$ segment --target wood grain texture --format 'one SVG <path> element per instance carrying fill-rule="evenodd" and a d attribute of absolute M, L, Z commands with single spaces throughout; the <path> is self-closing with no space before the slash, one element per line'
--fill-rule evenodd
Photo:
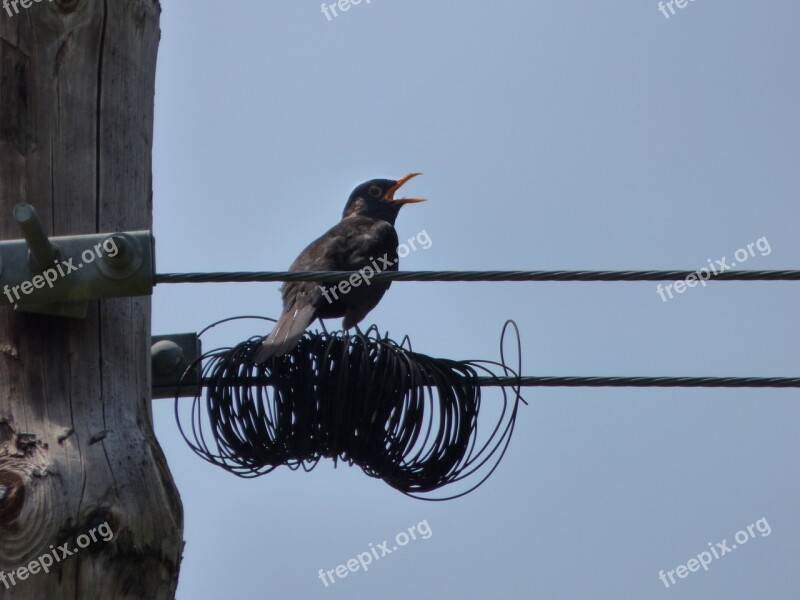
<path fill-rule="evenodd" d="M 163 599 L 174 597 L 183 543 L 182 506 L 164 456 L 154 436 L 150 403 L 150 297 L 92 301 L 86 320 L 71 320 L 0 310 L 0 569 L 8 573 L 67 542 L 74 551 L 77 537 L 107 521 L 114 534 L 110 542 L 98 540 L 52 566 L 48 574 L 40 572 L 8 587 L 0 581 L 0 598 Z M 62 235 L 151 228 L 153 100 L 160 10 L 157 0 L 56 0 L 39 2 L 11 17 L 0 13 L 0 235 L 4 240 L 21 237 L 10 217 L 14 205 L 22 200 L 35 206 L 49 234 Z"/>

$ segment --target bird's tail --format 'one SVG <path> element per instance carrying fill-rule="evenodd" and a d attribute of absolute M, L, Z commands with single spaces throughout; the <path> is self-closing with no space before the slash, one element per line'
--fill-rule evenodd
<path fill-rule="evenodd" d="M 307 304 L 301 307 L 294 307 L 282 315 L 271 332 L 264 340 L 254 354 L 254 361 L 261 364 L 271 357 L 285 354 L 295 347 L 304 334 L 306 329 L 315 318 L 316 309 L 311 305 Z"/>

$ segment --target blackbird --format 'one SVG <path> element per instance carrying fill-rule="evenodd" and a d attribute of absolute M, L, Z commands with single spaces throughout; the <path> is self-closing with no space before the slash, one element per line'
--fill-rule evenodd
<path fill-rule="evenodd" d="M 280 356 L 292 350 L 303 336 L 306 328 L 316 319 L 343 317 L 342 327 L 346 330 L 356 325 L 376 306 L 390 286 L 390 282 L 370 282 L 373 273 L 386 270 L 394 271 L 398 269 L 398 237 L 394 224 L 401 207 L 406 204 L 425 201 L 420 198 L 408 198 L 394 199 L 394 195 L 400 187 L 420 173 L 411 173 L 397 180 L 381 179 L 370 180 L 356 187 L 345 205 L 341 221 L 305 248 L 290 266 L 289 271 L 361 271 L 360 277 L 351 277 L 346 284 L 320 284 L 309 282 L 285 282 L 282 287 L 283 311 L 273 330 L 264 340 L 253 356 L 256 363 L 261 363 L 273 356 Z"/>

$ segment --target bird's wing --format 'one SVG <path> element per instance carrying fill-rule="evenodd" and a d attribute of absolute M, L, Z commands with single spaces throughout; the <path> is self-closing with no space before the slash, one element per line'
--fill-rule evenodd
<path fill-rule="evenodd" d="M 396 230 L 390 223 L 380 220 L 362 218 L 354 218 L 355 222 L 348 228 L 348 235 L 343 238 L 344 251 L 338 269 L 349 271 L 361 271 L 362 275 L 341 299 L 342 304 L 345 308 L 343 328 L 348 329 L 358 324 L 380 301 L 390 286 L 390 282 L 375 283 L 371 281 L 372 274 L 384 271 L 397 271 L 399 259 L 397 255 L 398 241 Z"/>
<path fill-rule="evenodd" d="M 359 216 L 352 216 L 344 219 L 305 248 L 290 266 L 290 271 L 356 271 L 370 265 L 376 265 L 378 271 L 397 269 L 397 251 L 398 239 L 394 227 L 386 221 Z M 330 301 L 324 298 L 322 285 L 312 282 L 287 282 L 282 286 L 283 312 L 270 335 L 266 338 L 254 356 L 255 362 L 263 362 L 272 356 L 278 356 L 291 350 L 298 342 L 307 328 Z M 361 320 L 377 303 L 389 287 L 388 283 L 352 289 L 348 295 L 342 297 L 343 311 L 347 311 L 346 319 L 348 328 Z M 353 321 L 356 311 L 359 317 Z"/>
<path fill-rule="evenodd" d="M 396 261 L 398 241 L 397 234 L 393 226 L 384 220 L 361 216 L 352 216 L 344 219 L 304 249 L 290 267 L 290 271 L 333 270 L 358 270 L 385 255 L 391 261 Z"/>

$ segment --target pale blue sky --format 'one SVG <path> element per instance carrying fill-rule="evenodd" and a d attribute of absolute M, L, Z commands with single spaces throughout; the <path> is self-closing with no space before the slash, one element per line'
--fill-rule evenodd
<path fill-rule="evenodd" d="M 772 252 L 748 259 L 744 269 L 798 268 L 800 84 L 797 3 L 695 0 L 666 20 L 655 2 L 412 0 L 367 0 L 329 21 L 314 0 L 164 1 L 156 99 L 154 208 L 158 271 L 284 270 L 303 247 L 337 221 L 350 190 L 363 180 L 423 171 L 405 190 L 430 201 L 404 208 L 396 224 L 401 240 L 427 230 L 433 245 L 402 260 L 401 269 L 696 269 L 766 236 Z M 283 469 L 257 480 L 240 480 L 203 462 L 188 450 L 175 427 L 171 401 L 155 401 L 156 430 L 179 488 L 186 513 L 186 546 L 177 598 L 183 600 L 294 598 L 435 598 L 796 599 L 800 522 L 797 505 L 800 404 L 797 390 L 532 389 L 505 460 L 484 486 L 465 498 L 439 504 L 412 500 L 355 469 L 323 463 L 311 474 Z M 501 324 L 513 317 L 522 333 L 526 375 L 718 375 L 791 376 L 799 373 L 798 284 L 717 282 L 662 303 L 652 282 L 633 283 L 396 283 L 368 319 L 427 354 L 458 359 L 497 358 Z M 153 301 L 154 334 L 197 331 L 214 320 L 242 314 L 278 315 L 278 284 L 158 286 Z M 657 572 L 675 568 L 764 516 L 772 533 L 755 539 L 666 589 Z M 325 588 L 318 569 L 330 569 L 425 520 L 432 534 Z M 229 345 L 261 332 L 256 323 L 236 324 L 207 337 L 206 348 Z"/>

